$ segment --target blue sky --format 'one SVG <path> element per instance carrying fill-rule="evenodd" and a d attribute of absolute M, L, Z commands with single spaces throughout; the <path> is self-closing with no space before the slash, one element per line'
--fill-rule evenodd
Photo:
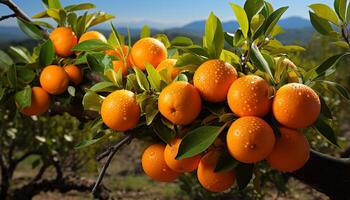
<path fill-rule="evenodd" d="M 96 4 L 98 10 L 104 11 L 112 14 L 116 16 L 115 23 L 120 26 L 127 24 L 136 26 L 143 23 L 149 23 L 159 27 L 169 27 L 180 26 L 192 21 L 205 19 L 212 10 L 222 21 L 225 21 L 235 19 L 232 11 L 229 5 L 229 2 L 237 3 L 243 6 L 244 0 L 160 0 L 61 0 L 62 4 L 66 5 L 75 3 L 90 2 Z M 308 5 L 314 3 L 324 3 L 332 5 L 333 0 L 270 0 L 274 7 L 289 6 L 289 8 L 283 17 L 295 16 L 299 16 L 304 18 L 308 18 Z M 14 0 L 23 10 L 31 16 L 32 15 L 43 10 L 43 7 L 40 0 Z M 5 7 L 6 6 L 0 5 L 0 15 L 9 14 L 12 12 Z M 13 19 L 0 22 L 0 25 L 15 25 L 14 20 Z"/>

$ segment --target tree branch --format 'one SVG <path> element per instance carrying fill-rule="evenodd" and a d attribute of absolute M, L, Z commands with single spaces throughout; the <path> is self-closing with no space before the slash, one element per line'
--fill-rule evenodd
<path fill-rule="evenodd" d="M 18 15 L 14 14 L 8 14 L 10 15 L 5 15 L 0 17 L 0 21 L 2 21 L 6 19 L 15 17 Z"/>
<path fill-rule="evenodd" d="M 100 160 L 107 156 L 108 155 L 107 159 L 100 173 L 92 190 L 92 193 L 95 194 L 101 182 L 110 163 L 115 154 L 124 144 L 128 143 L 132 140 L 133 136 L 130 134 L 121 140 L 116 144 L 111 147 L 105 152 L 98 156 L 98 160 Z"/>

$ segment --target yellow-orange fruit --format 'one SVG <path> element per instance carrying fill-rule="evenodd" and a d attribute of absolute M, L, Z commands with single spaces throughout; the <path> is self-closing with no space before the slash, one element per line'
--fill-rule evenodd
<path fill-rule="evenodd" d="M 164 160 L 164 152 L 165 146 L 161 144 L 154 144 L 146 148 L 142 155 L 142 166 L 144 171 L 148 176 L 157 181 L 166 182 L 171 182 L 175 180 L 178 176 L 180 174 L 170 169 L 166 164 Z"/>
<path fill-rule="evenodd" d="M 127 74 L 127 68 L 124 63 L 123 61 L 119 60 L 115 61 L 112 61 L 113 67 L 115 72 L 118 72 L 121 67 L 122 71 L 123 76 L 126 76 Z"/>
<path fill-rule="evenodd" d="M 196 119 L 199 114 L 201 110 L 201 99 L 199 93 L 195 87 L 187 82 L 183 81 L 179 81 L 172 83 L 162 90 L 159 96 L 158 101 L 158 108 L 161 114 L 170 121 L 175 124 L 180 125 L 187 125 L 191 123 Z"/>
<path fill-rule="evenodd" d="M 81 71 L 80 68 L 74 65 L 68 65 L 64 67 L 64 69 L 68 76 L 69 80 L 73 82 L 75 85 L 79 85 L 82 81 L 83 80 L 83 76 Z"/>
<path fill-rule="evenodd" d="M 172 141 L 170 145 L 168 143 L 166 146 L 164 153 L 164 158 L 167 165 L 173 170 L 179 172 L 190 172 L 196 170 L 198 166 L 199 162 L 201 158 L 201 155 L 197 155 L 192 157 L 179 160 L 175 160 L 182 140 L 180 139 L 176 139 Z"/>
<path fill-rule="evenodd" d="M 194 85 L 200 92 L 201 96 L 207 101 L 212 102 L 221 102 L 226 100 L 227 94 L 229 89 L 231 85 L 237 78 L 237 72 L 233 66 L 228 63 L 221 60 L 216 59 L 214 60 L 210 60 L 205 62 L 201 65 L 198 68 L 195 72 L 193 79 Z"/>
<path fill-rule="evenodd" d="M 270 111 L 271 105 L 271 101 L 269 95 L 269 86 L 267 82 L 259 76 L 253 75 L 248 75 L 239 78 L 232 84 L 227 95 L 227 99 L 229 106 L 234 113 L 241 117 L 246 116 L 255 116 L 262 117 L 266 115 Z"/>
<path fill-rule="evenodd" d="M 309 156 L 310 149 L 309 144 L 305 136 L 301 133 L 296 130 L 291 129 L 282 127 L 280 129 L 281 137 L 277 139 L 274 148 L 270 154 L 266 159 L 269 164 L 274 168 L 280 171 L 285 172 L 292 172 L 297 170 L 303 167 L 308 160 Z"/>
<path fill-rule="evenodd" d="M 50 38 L 53 43 L 53 44 L 56 54 L 62 57 L 66 57 L 71 55 L 74 53 L 70 50 L 77 44 L 78 40 L 74 32 L 69 28 L 64 27 L 60 27 L 55 29 L 50 33 Z"/>
<path fill-rule="evenodd" d="M 50 98 L 48 94 L 45 90 L 40 87 L 32 87 L 31 101 L 31 105 L 21 110 L 21 113 L 28 116 L 36 115 L 40 115 L 44 113 L 49 109 L 50 103 Z"/>
<path fill-rule="evenodd" d="M 108 95 L 103 101 L 101 107 L 101 111 L 100 111 L 103 122 L 110 128 L 117 131 L 125 131 L 134 128 L 137 124 L 139 120 L 140 114 L 140 108 L 136 101 L 136 98 L 134 93 L 130 91 L 126 90 L 117 90 Z"/>
<path fill-rule="evenodd" d="M 42 71 L 40 75 L 40 83 L 43 89 L 47 92 L 54 95 L 58 95 L 61 94 L 66 91 L 67 87 L 68 87 L 69 79 L 67 74 L 63 68 L 59 66 L 55 65 L 52 65 L 45 67 Z"/>
<path fill-rule="evenodd" d="M 99 40 L 103 42 L 107 43 L 107 40 L 103 34 L 97 31 L 87 31 L 89 32 L 85 32 L 79 39 L 79 43 L 84 42 L 82 41 L 93 40 Z"/>
<path fill-rule="evenodd" d="M 235 173 L 233 170 L 229 171 L 219 172 L 215 172 L 215 170 L 220 154 L 220 152 L 215 150 L 209 152 L 201 158 L 197 171 L 197 177 L 200 183 L 203 187 L 209 191 L 214 192 L 222 192 L 230 188 L 234 183 L 236 178 Z"/>
<path fill-rule="evenodd" d="M 246 163 L 255 163 L 260 161 L 264 159 L 272 152 L 275 142 L 275 136 L 271 127 L 263 120 L 257 117 L 249 116 L 247 117 L 242 117 L 236 120 L 231 126 L 227 134 L 227 146 L 230 153 L 235 159 L 241 162 Z"/>
<path fill-rule="evenodd" d="M 134 65 L 142 70 L 145 70 L 145 66 L 146 64 L 150 64 L 154 67 L 156 68 L 159 64 L 161 62 L 167 58 L 167 50 L 163 43 L 162 42 L 158 40 L 153 38 L 147 37 L 148 38 L 143 38 L 136 42 L 133 46 L 131 50 L 131 54 L 133 62 Z"/>
<path fill-rule="evenodd" d="M 297 83 L 291 83 L 283 86 L 279 89 L 275 95 L 273 102 L 273 113 L 278 122 L 283 125 L 287 127 L 296 129 L 308 127 L 316 121 L 320 113 L 321 107 L 320 100 L 316 92 L 309 87 L 305 85 Z"/>
<path fill-rule="evenodd" d="M 177 59 L 167 59 L 163 61 L 157 66 L 156 70 L 159 72 L 166 69 L 167 71 L 167 76 L 169 80 L 172 80 L 176 78 L 177 76 L 181 71 L 181 69 L 174 66 L 176 65 Z"/>

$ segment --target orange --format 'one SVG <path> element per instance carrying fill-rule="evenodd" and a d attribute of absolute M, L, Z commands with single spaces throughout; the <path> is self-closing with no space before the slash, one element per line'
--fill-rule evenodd
<path fill-rule="evenodd" d="M 112 61 L 113 67 L 115 72 L 118 72 L 121 67 L 122 70 L 123 77 L 124 76 L 128 75 L 127 74 L 127 69 L 123 61 L 119 60 L 115 61 Z"/>
<path fill-rule="evenodd" d="M 107 43 L 107 40 L 103 34 L 97 31 L 87 31 L 89 32 L 85 32 L 79 39 L 79 43 L 83 42 L 84 41 L 91 40 L 95 39 L 93 40 L 99 40 L 103 42 Z"/>
<path fill-rule="evenodd" d="M 249 116 L 245 117 L 242 117 L 238 119 L 233 123 L 229 129 L 227 136 L 227 146 L 230 153 L 235 159 L 241 162 L 246 163 L 255 163 L 260 161 L 264 159 L 271 153 L 275 143 L 275 136 L 271 127 L 263 120 L 257 117 Z"/>
<path fill-rule="evenodd" d="M 179 81 L 172 83 L 162 90 L 159 96 L 158 101 L 158 108 L 161 114 L 167 119 L 173 123 L 179 125 L 187 125 L 191 123 L 196 119 L 199 114 L 201 110 L 201 99 L 199 93 L 195 87 L 187 82 L 183 81 Z"/>
<path fill-rule="evenodd" d="M 74 65 L 68 65 L 64 67 L 64 69 L 67 74 L 70 81 L 72 81 L 75 85 L 79 85 L 81 83 L 83 78 L 82 73 L 79 67 L 78 67 Z"/>
<path fill-rule="evenodd" d="M 117 90 L 108 95 L 103 101 L 101 107 L 101 111 L 100 111 L 103 122 L 110 128 L 117 131 L 125 131 L 131 129 L 136 126 L 139 120 L 140 114 L 140 108 L 136 101 L 136 98 L 134 93 L 130 91 L 126 90 Z"/>
<path fill-rule="evenodd" d="M 142 70 L 145 70 L 145 64 L 150 64 L 154 67 L 156 68 L 159 64 L 160 63 L 167 58 L 167 50 L 163 43 L 162 42 L 158 40 L 153 38 L 147 37 L 148 38 L 143 38 L 136 42 L 133 46 L 131 50 L 131 55 L 134 65 Z"/>
<path fill-rule="evenodd" d="M 190 172 L 196 170 L 198 166 L 199 162 L 201 158 L 201 155 L 198 155 L 191 157 L 179 160 L 175 159 L 178 153 L 179 147 L 181 143 L 182 139 L 176 139 L 172 141 L 170 145 L 168 144 L 165 149 L 164 154 L 165 161 L 168 166 L 173 170 L 179 172 Z"/>
<path fill-rule="evenodd" d="M 233 66 L 228 63 L 221 60 L 214 59 L 216 60 L 210 60 L 205 62 L 201 65 L 199 67 L 195 72 L 193 79 L 194 85 L 200 92 L 201 96 L 207 101 L 212 102 L 221 102 L 226 100 L 227 94 L 229 89 L 231 85 L 237 78 L 237 72 Z"/>
<path fill-rule="evenodd" d="M 74 53 L 70 50 L 77 44 L 77 38 L 74 32 L 69 28 L 64 27 L 60 27 L 55 29 L 50 33 L 50 38 L 53 43 L 53 44 L 56 54 L 62 57 L 66 57 L 71 55 Z"/>
<path fill-rule="evenodd" d="M 50 103 L 50 98 L 48 94 L 45 90 L 40 87 L 32 87 L 31 101 L 31 105 L 21 110 L 21 113 L 28 116 L 35 115 L 39 115 L 44 113 L 49 109 Z"/>
<path fill-rule="evenodd" d="M 254 75 L 247 75 L 240 78 L 233 82 L 231 86 L 227 95 L 227 99 L 229 106 L 234 113 L 241 117 L 246 116 L 255 116 L 262 117 L 266 115 L 270 110 L 271 105 L 271 101 L 269 95 L 269 84 L 265 80 L 258 76 Z"/>
<path fill-rule="evenodd" d="M 175 180 L 178 177 L 179 173 L 172 170 L 167 166 L 164 160 L 164 152 L 165 146 L 161 144 L 153 144 L 145 149 L 142 155 L 142 157 L 141 161 L 144 172 L 150 177 L 155 180 L 163 182 L 171 182 Z"/>
<path fill-rule="evenodd" d="M 309 87 L 305 85 L 297 83 L 290 83 L 283 86 L 279 89 L 275 95 L 273 102 L 273 113 L 278 122 L 283 125 L 287 127 L 296 129 L 308 127 L 316 121 L 320 113 L 321 107 L 320 100 L 316 92 Z"/>
<path fill-rule="evenodd" d="M 175 65 L 177 61 L 177 59 L 166 59 L 159 64 L 156 69 L 158 72 L 162 72 L 161 71 L 166 69 L 167 71 L 167 76 L 169 80 L 171 80 L 175 79 L 182 69 L 175 67 Z"/>
<path fill-rule="evenodd" d="M 198 168 L 197 173 L 197 177 L 200 183 L 203 187 L 209 191 L 214 192 L 222 192 L 230 188 L 234 183 L 236 178 L 235 177 L 235 173 L 233 170 L 220 172 L 215 172 L 215 169 L 221 152 L 217 151 L 214 150 L 209 152 L 206 155 L 201 158 Z"/>
<path fill-rule="evenodd" d="M 68 86 L 69 80 L 68 76 L 63 67 L 62 67 L 55 65 L 52 65 L 45 67 L 42 71 L 40 75 L 40 83 L 43 89 L 47 92 L 51 94 L 57 95 L 61 94 L 66 91 L 66 90 Z"/>
<path fill-rule="evenodd" d="M 267 162 L 274 168 L 280 171 L 285 172 L 292 172 L 297 170 L 303 167 L 309 158 L 310 149 L 309 144 L 305 136 L 301 133 L 296 130 L 291 129 L 282 127 L 280 129 L 281 137 L 277 139 L 273 150 L 270 155 L 266 158 Z"/>

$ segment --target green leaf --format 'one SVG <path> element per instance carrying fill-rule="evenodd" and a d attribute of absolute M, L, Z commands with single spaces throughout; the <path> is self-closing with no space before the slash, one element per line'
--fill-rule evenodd
<path fill-rule="evenodd" d="M 158 108 L 157 99 L 155 96 L 149 95 L 143 95 L 146 97 L 139 101 L 138 102 L 139 104 L 143 113 L 145 113 L 146 120 L 146 124 L 147 126 L 151 124 L 152 124 L 153 120 L 154 120 L 158 113 Z M 140 100 L 140 99 L 141 98 L 137 99 Z"/>
<path fill-rule="evenodd" d="M 215 172 L 225 172 L 230 171 L 234 169 L 238 166 L 239 162 L 232 157 L 227 151 L 223 151 L 223 152 L 220 156 L 217 164 L 215 168 Z"/>
<path fill-rule="evenodd" d="M 152 127 L 154 131 L 161 140 L 168 144 L 170 144 L 172 140 L 176 137 L 176 135 L 175 131 L 172 130 L 166 126 L 162 123 L 161 117 L 159 114 L 155 119 L 154 121 L 153 119 Z"/>
<path fill-rule="evenodd" d="M 249 29 L 249 24 L 248 17 L 244 9 L 238 5 L 233 3 L 230 3 L 231 7 L 235 13 L 237 22 L 238 22 L 243 34 L 244 38 L 247 38 Z"/>
<path fill-rule="evenodd" d="M 347 8 L 347 12 L 346 23 L 349 23 L 350 21 L 350 3 L 349 1 Z"/>
<path fill-rule="evenodd" d="M 182 159 L 191 157 L 199 154 L 206 150 L 209 146 L 213 144 L 215 140 L 223 130 L 221 127 L 213 126 L 203 126 L 193 130 L 186 134 L 181 143 L 177 154 L 176 159 Z"/>
<path fill-rule="evenodd" d="M 33 21 L 32 24 L 47 28 L 52 29 L 54 29 L 54 27 L 50 24 L 44 21 Z"/>
<path fill-rule="evenodd" d="M 347 100 L 350 100 L 350 95 L 346 88 L 345 88 L 341 85 L 337 83 L 329 81 L 323 80 L 321 82 L 326 84 L 330 86 L 338 92 L 341 96 Z"/>
<path fill-rule="evenodd" d="M 332 33 L 333 31 L 333 30 L 329 22 L 326 20 L 318 16 L 311 12 L 309 12 L 310 18 L 311 23 L 316 30 L 321 34 L 324 35 L 328 35 Z"/>
<path fill-rule="evenodd" d="M 178 36 L 171 40 L 171 45 L 174 46 L 189 46 L 193 45 L 193 43 L 192 39 L 188 38 L 189 37 Z"/>
<path fill-rule="evenodd" d="M 266 27 L 265 28 L 265 35 L 266 35 L 270 34 L 277 23 L 283 14 L 288 8 L 289 7 L 282 7 L 278 9 L 272 13 L 271 14 L 267 19 L 265 23 Z"/>
<path fill-rule="evenodd" d="M 253 42 L 251 46 L 251 59 L 252 59 L 254 64 L 258 66 L 262 69 L 267 73 L 268 73 L 272 81 L 275 82 L 274 79 L 274 78 L 269 65 L 268 64 L 268 63 L 263 56 L 255 43 Z"/>
<path fill-rule="evenodd" d="M 161 90 L 161 78 L 159 74 L 153 66 L 149 64 L 146 64 L 145 67 L 148 74 L 148 79 L 151 85 L 156 91 L 160 92 Z"/>
<path fill-rule="evenodd" d="M 257 30 L 264 24 L 265 18 L 262 14 L 257 14 L 259 15 L 254 15 L 251 20 L 251 23 L 250 28 L 253 35 L 254 35 Z"/>
<path fill-rule="evenodd" d="M 334 0 L 334 8 L 339 17 L 342 21 L 345 21 L 346 19 L 346 12 L 347 0 Z"/>
<path fill-rule="evenodd" d="M 68 12 L 72 12 L 74 11 L 85 10 L 92 9 L 96 7 L 94 4 L 90 3 L 80 3 L 82 4 L 78 4 L 70 5 L 63 8 Z"/>
<path fill-rule="evenodd" d="M 74 97 L 76 92 L 75 88 L 72 86 L 68 86 L 67 90 L 70 96 Z"/>
<path fill-rule="evenodd" d="M 48 0 L 48 7 L 50 8 L 61 9 L 62 7 L 59 0 Z"/>
<path fill-rule="evenodd" d="M 229 63 L 234 63 L 238 64 L 240 61 L 240 60 L 239 56 L 238 56 L 232 52 L 227 50 L 223 50 L 220 56 L 220 60 L 222 60 Z"/>
<path fill-rule="evenodd" d="M 149 26 L 145 25 L 144 25 L 141 30 L 140 34 L 140 38 L 151 37 L 151 31 Z"/>
<path fill-rule="evenodd" d="M 12 65 L 12 67 L 11 65 L 7 71 L 7 78 L 11 87 L 16 89 L 17 87 L 17 70 L 16 65 Z"/>
<path fill-rule="evenodd" d="M 149 83 L 144 73 L 139 69 L 135 67 L 132 69 L 135 71 L 136 77 L 137 82 L 141 89 L 145 91 L 149 91 L 150 87 Z"/>
<path fill-rule="evenodd" d="M 12 59 L 11 59 L 9 55 L 2 50 L 0 50 L 0 74 L 7 71 L 10 67 L 14 64 Z"/>
<path fill-rule="evenodd" d="M 9 53 L 15 57 L 19 62 L 24 63 L 29 63 L 33 61 L 32 57 L 30 53 L 26 48 L 22 47 L 15 47 L 11 46 L 9 50 Z"/>
<path fill-rule="evenodd" d="M 53 61 L 55 57 L 55 52 L 52 41 L 49 38 L 41 47 L 39 55 L 39 62 L 41 67 L 44 67 L 49 65 L 52 64 Z"/>
<path fill-rule="evenodd" d="M 22 31 L 30 37 L 37 40 L 40 40 L 44 38 L 43 34 L 40 29 L 36 26 L 19 18 L 17 18 L 17 21 L 18 25 Z"/>
<path fill-rule="evenodd" d="M 224 46 L 224 37 L 222 25 L 219 19 L 212 13 L 211 13 L 208 18 L 206 22 L 205 29 L 205 43 L 208 50 L 209 56 L 212 58 L 217 58 L 219 57 Z"/>
<path fill-rule="evenodd" d="M 76 145 L 75 145 L 74 149 L 77 150 L 87 147 L 94 144 L 98 142 L 110 134 L 105 134 L 104 132 L 100 132 L 91 139 L 87 140 L 85 140 L 81 142 Z"/>
<path fill-rule="evenodd" d="M 88 65 L 91 69 L 92 70 L 103 74 L 107 69 L 113 69 L 112 60 L 113 59 L 109 56 L 102 53 L 91 53 L 93 54 L 88 54 L 87 53 L 86 58 Z"/>
<path fill-rule="evenodd" d="M 90 88 L 91 91 L 98 92 L 112 92 L 116 90 L 115 85 L 111 82 L 104 81 L 102 82 L 97 83 Z"/>
<path fill-rule="evenodd" d="M 32 17 L 33 19 L 46 18 L 50 16 L 48 15 L 46 9 L 45 11 L 38 13 L 34 14 Z"/>
<path fill-rule="evenodd" d="M 121 89 L 123 88 L 122 75 L 122 69 L 120 68 L 117 73 L 116 71 L 115 73 L 114 69 L 105 69 L 104 75 L 106 76 L 108 80 L 112 82 L 117 88 Z"/>
<path fill-rule="evenodd" d="M 193 45 L 189 46 L 183 47 L 178 46 L 175 48 L 183 50 L 184 52 L 199 55 L 197 56 L 209 57 L 209 55 L 207 51 L 207 50 L 202 47 L 198 45 Z"/>
<path fill-rule="evenodd" d="M 168 38 L 166 34 L 158 34 L 152 37 L 154 37 L 154 38 L 162 42 L 167 49 L 171 46 L 171 45 Z"/>
<path fill-rule="evenodd" d="M 250 20 L 252 19 L 254 15 L 258 14 L 262 9 L 264 5 L 265 5 L 263 0 L 246 0 L 245 4 L 244 5 L 244 9 L 247 15 L 248 19 L 248 21 L 252 21 Z"/>
<path fill-rule="evenodd" d="M 60 9 L 51 8 L 47 10 L 47 13 L 49 17 L 53 18 L 56 22 L 60 23 L 61 20 L 60 15 Z"/>
<path fill-rule="evenodd" d="M 328 5 L 320 3 L 316 3 L 318 4 L 312 4 L 309 6 L 314 12 L 317 16 L 322 18 L 331 22 L 337 26 L 339 25 L 339 21 L 337 15 Z"/>
<path fill-rule="evenodd" d="M 83 99 L 82 103 L 85 110 L 98 111 L 96 112 L 100 111 L 100 109 L 102 102 L 104 98 L 96 93 L 92 91 L 87 91 L 89 92 L 86 92 L 83 98 Z"/>
<path fill-rule="evenodd" d="M 18 68 L 17 71 L 17 78 L 21 81 L 26 84 L 28 84 L 35 78 L 36 74 L 33 70 L 26 68 Z"/>
<path fill-rule="evenodd" d="M 237 183 L 239 190 L 243 190 L 248 185 L 252 178 L 254 168 L 254 164 L 251 164 L 239 163 L 237 167 L 235 168 L 236 176 Z"/>
<path fill-rule="evenodd" d="M 74 51 L 95 51 L 97 52 L 109 50 L 114 50 L 114 48 L 110 45 L 100 40 L 93 39 L 91 40 L 87 40 L 82 42 L 78 44 L 71 49 Z"/>
<path fill-rule="evenodd" d="M 179 81 L 183 81 L 188 82 L 188 79 L 186 75 L 182 73 L 178 74 L 175 78 L 173 82 Z"/>
<path fill-rule="evenodd" d="M 331 126 L 328 125 L 322 118 L 323 117 L 319 117 L 315 123 L 314 122 L 314 126 L 319 133 L 323 136 L 331 143 L 339 147 L 336 136 Z"/>
<path fill-rule="evenodd" d="M 188 67 L 193 66 L 197 67 L 207 60 L 202 57 L 188 53 L 184 53 L 186 54 L 182 54 L 177 60 L 175 67 Z"/>
<path fill-rule="evenodd" d="M 16 92 L 15 97 L 15 99 L 16 103 L 20 110 L 27 107 L 31 105 L 32 91 L 30 86 L 28 84 L 24 89 L 18 92 Z"/>
<path fill-rule="evenodd" d="M 87 28 L 100 24 L 115 18 L 113 15 L 102 12 L 98 12 L 91 22 L 88 23 L 86 28 Z"/>
<path fill-rule="evenodd" d="M 323 97 L 319 95 L 319 97 L 321 104 L 321 114 L 329 119 L 332 119 L 333 118 L 331 109 L 328 106 L 326 102 Z"/>

